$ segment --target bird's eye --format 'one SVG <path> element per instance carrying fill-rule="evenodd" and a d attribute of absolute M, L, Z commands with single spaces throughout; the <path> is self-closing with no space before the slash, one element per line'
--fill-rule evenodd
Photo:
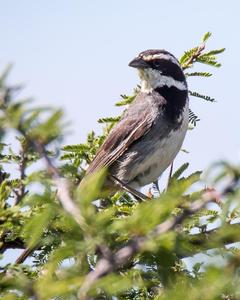
<path fill-rule="evenodd" d="M 160 61 L 158 61 L 158 60 L 154 62 L 154 66 L 158 68 L 158 66 L 159 68 L 161 64 Z"/>

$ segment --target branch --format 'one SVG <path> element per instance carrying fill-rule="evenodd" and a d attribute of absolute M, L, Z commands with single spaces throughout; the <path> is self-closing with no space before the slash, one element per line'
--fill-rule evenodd
<path fill-rule="evenodd" d="M 173 165 L 174 161 L 171 162 L 173 163 L 171 163 L 169 172 L 167 184 L 166 189 L 166 191 L 169 187 L 172 176 L 173 170 Z"/>
<path fill-rule="evenodd" d="M 212 193 L 206 193 L 201 200 L 194 201 L 188 208 L 185 208 L 181 214 L 175 217 L 171 217 L 159 225 L 147 236 L 140 237 L 136 237 L 129 241 L 128 244 L 116 252 L 116 253 L 100 259 L 96 265 L 95 270 L 91 271 L 86 277 L 78 293 L 78 299 L 85 300 L 89 299 L 87 295 L 93 284 L 100 278 L 123 266 L 137 253 L 143 250 L 145 243 L 151 239 L 167 232 L 174 229 L 177 225 L 182 223 L 187 217 L 197 212 L 213 199 L 216 196 Z"/>
<path fill-rule="evenodd" d="M 118 178 L 113 175 L 109 175 L 110 179 L 111 178 L 115 181 L 117 181 L 117 184 L 122 188 L 133 195 L 141 202 L 148 199 L 148 197 L 142 193 L 136 190 L 127 184 L 122 181 Z"/>
<path fill-rule="evenodd" d="M 239 239 L 239 234 L 233 234 L 233 230 L 239 230 L 240 226 L 240 223 L 233 224 L 228 224 L 224 225 L 224 228 L 220 227 L 215 228 L 205 232 L 191 235 L 184 234 L 180 239 L 180 246 L 181 244 L 181 240 L 185 241 L 184 242 L 184 246 L 187 243 L 191 245 L 191 249 L 189 246 L 186 251 L 185 249 L 181 251 L 182 247 L 179 247 L 180 251 L 177 251 L 176 255 L 180 259 L 195 255 L 200 252 L 205 251 L 216 248 L 219 246 L 232 244 L 240 241 L 240 237 Z M 221 230 L 223 229 L 225 233 L 221 237 Z M 227 231 L 230 230 L 230 232 Z"/>
<path fill-rule="evenodd" d="M 0 248 L 0 253 L 3 254 L 6 250 L 11 249 L 24 249 L 24 250 L 18 258 L 16 259 L 15 264 L 19 264 L 24 262 L 28 256 L 29 256 L 36 250 L 41 247 L 39 245 L 34 248 L 26 248 L 25 244 L 22 239 L 18 238 L 14 239 L 16 240 L 3 242 Z"/>
<path fill-rule="evenodd" d="M 62 177 L 61 176 L 58 170 L 53 164 L 47 154 L 45 149 L 41 144 L 34 142 L 33 144 L 35 149 L 43 159 L 46 165 L 48 173 L 50 174 L 57 188 L 57 196 L 59 200 L 65 211 L 69 213 L 73 218 L 85 232 L 87 234 L 88 227 L 83 217 L 79 208 L 71 197 L 70 193 L 70 189 L 68 180 Z"/>
<path fill-rule="evenodd" d="M 200 251 L 205 251 L 214 248 L 218 246 L 213 242 L 221 229 L 221 226 L 207 231 L 203 233 L 193 234 L 194 235 L 184 234 L 180 239 L 180 244 L 183 239 L 184 243 L 188 243 L 195 248 L 188 250 L 181 250 L 182 246 L 177 248 L 181 249 L 176 252 L 177 257 L 181 259 L 184 258 L 195 255 Z M 25 251 L 30 251 L 24 248 L 26 248 L 24 241 L 19 238 L 12 241 L 3 241 L 0 250 L 0 254 L 2 254 L 9 249 L 25 249 Z M 239 241 L 239 236 L 232 236 L 231 234 L 222 237 L 221 242 L 226 245 L 234 243 Z M 229 229 L 231 230 L 240 229 L 240 223 L 236 223 L 234 224 L 228 224 L 224 226 L 225 231 Z M 111 253 L 102 250 L 104 246 L 98 246 L 101 250 L 101 254 L 105 257 Z M 37 246 L 34 250 L 41 250 L 40 244 L 38 248 Z M 23 252 L 16 261 L 20 259 L 20 257 L 24 256 Z M 31 254 L 29 252 L 28 256 Z"/>
<path fill-rule="evenodd" d="M 29 256 L 37 249 L 35 248 L 26 248 L 18 258 L 16 259 L 15 264 L 20 264 L 24 262 L 27 258 Z"/>
<path fill-rule="evenodd" d="M 47 154 L 44 146 L 40 143 L 29 138 L 24 130 L 20 124 L 17 129 L 25 138 L 27 142 L 31 145 L 44 161 L 48 172 L 54 181 L 57 188 L 57 196 L 62 206 L 66 212 L 68 212 L 84 231 L 87 233 L 88 228 L 78 206 L 75 203 L 71 197 L 70 192 L 69 184 L 68 180 L 62 177 L 61 176 L 58 169 L 54 166 Z"/>
<path fill-rule="evenodd" d="M 25 191 L 25 186 L 23 182 L 26 176 L 25 172 L 26 166 L 27 161 L 24 149 L 23 148 L 20 152 L 20 160 L 19 164 L 20 178 L 20 185 L 18 189 L 13 191 L 15 195 L 14 204 L 12 205 L 16 205 L 19 204 L 22 199 L 27 193 L 27 191 Z"/>
<path fill-rule="evenodd" d="M 0 254 L 3 254 L 6 250 L 11 249 L 25 249 L 25 247 L 24 242 L 19 238 L 14 239 L 16 240 L 10 241 L 4 241 L 0 243 L 2 243 L 0 249 Z"/>
<path fill-rule="evenodd" d="M 202 53 L 205 48 L 205 43 L 202 43 L 197 49 L 186 62 L 182 65 L 182 69 L 184 70 L 190 67 L 197 59 Z"/>

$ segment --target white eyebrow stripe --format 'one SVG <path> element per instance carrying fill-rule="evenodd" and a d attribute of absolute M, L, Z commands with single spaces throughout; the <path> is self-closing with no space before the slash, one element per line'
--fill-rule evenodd
<path fill-rule="evenodd" d="M 172 55 L 168 54 L 160 53 L 161 54 L 157 54 L 144 56 L 143 57 L 145 61 L 148 61 L 156 59 L 162 59 L 169 60 L 173 63 L 179 66 L 180 67 L 181 67 L 179 63 Z"/>

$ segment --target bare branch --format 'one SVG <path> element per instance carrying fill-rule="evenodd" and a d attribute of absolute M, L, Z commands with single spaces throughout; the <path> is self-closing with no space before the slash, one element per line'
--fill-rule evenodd
<path fill-rule="evenodd" d="M 20 264 L 24 262 L 27 258 L 29 256 L 34 252 L 35 248 L 26 248 L 17 259 L 16 258 L 15 264 Z"/>
<path fill-rule="evenodd" d="M 14 239 L 16 240 L 10 241 L 1 241 L 0 252 L 2 255 L 6 250 L 11 249 L 24 249 L 25 247 L 24 242 L 19 238 Z"/>
<path fill-rule="evenodd" d="M 170 166 L 169 174 L 167 183 L 166 190 L 167 190 L 170 184 L 171 179 L 173 171 L 173 165 L 174 161 L 173 160 Z"/>
<path fill-rule="evenodd" d="M 44 147 L 42 145 L 35 142 L 34 146 L 36 150 L 40 155 L 43 159 L 46 165 L 48 173 L 51 175 L 57 188 L 57 195 L 59 200 L 65 211 L 69 213 L 79 225 L 86 233 L 87 234 L 88 227 L 87 226 L 79 208 L 71 197 L 70 194 L 69 183 L 66 178 L 61 177 L 61 176 L 58 170 L 52 163 L 46 152 Z"/>

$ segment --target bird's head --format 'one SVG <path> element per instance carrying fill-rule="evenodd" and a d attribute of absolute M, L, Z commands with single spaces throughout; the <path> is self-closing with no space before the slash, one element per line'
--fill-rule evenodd
<path fill-rule="evenodd" d="M 148 93 L 156 89 L 166 86 L 170 88 L 174 87 L 180 90 L 187 90 L 187 85 L 184 73 L 176 57 L 170 53 L 164 50 L 147 50 L 142 52 L 129 63 L 129 66 L 133 67 L 138 69 L 141 82 L 141 88 L 142 92 Z"/>

